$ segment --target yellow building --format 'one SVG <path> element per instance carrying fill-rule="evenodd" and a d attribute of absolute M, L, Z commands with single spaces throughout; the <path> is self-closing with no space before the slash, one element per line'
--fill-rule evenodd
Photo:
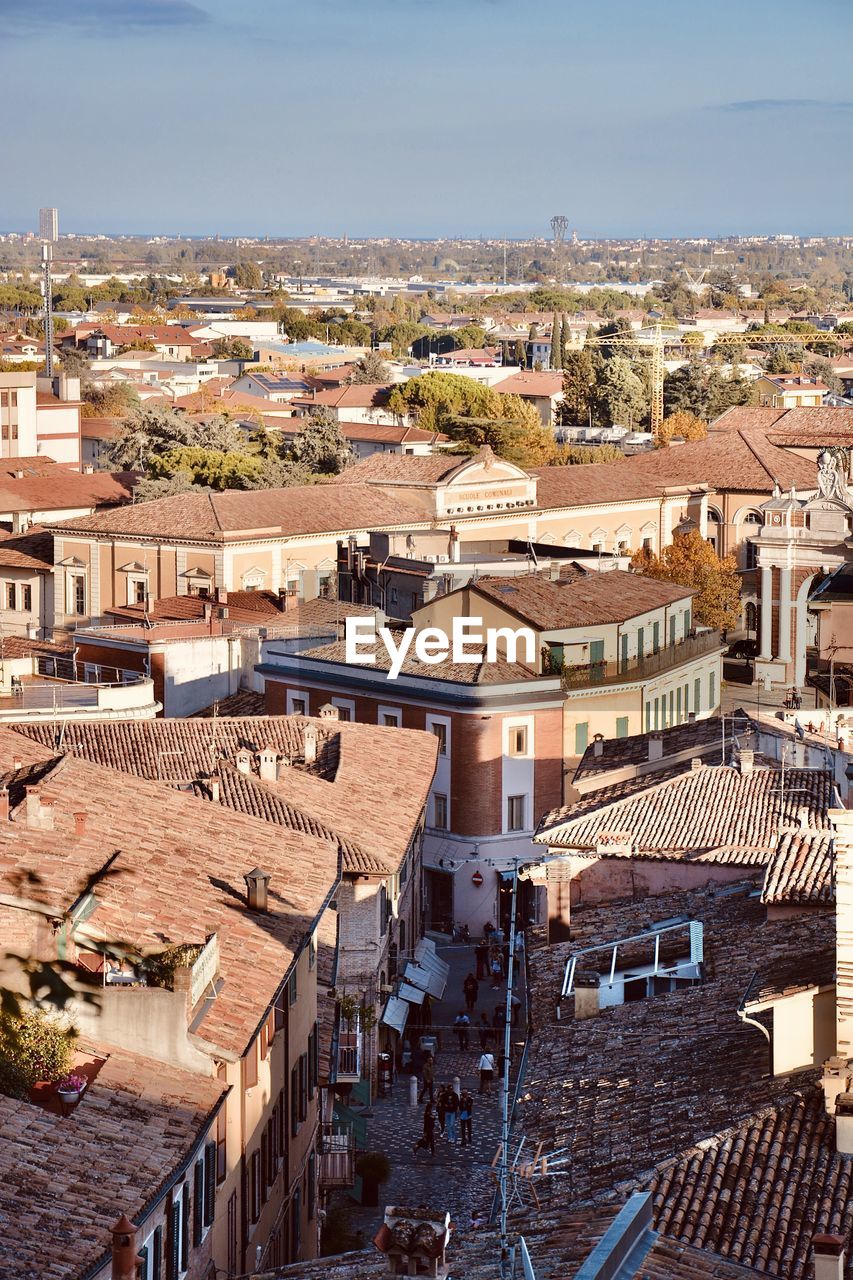
<path fill-rule="evenodd" d="M 820 379 L 800 374 L 789 374 L 769 375 L 765 374 L 756 381 L 760 406 L 786 409 L 822 406 L 829 388 Z"/>

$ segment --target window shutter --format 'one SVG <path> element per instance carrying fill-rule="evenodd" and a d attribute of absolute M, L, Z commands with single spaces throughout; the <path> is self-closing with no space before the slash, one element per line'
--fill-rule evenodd
<path fill-rule="evenodd" d="M 298 1067 L 295 1063 L 291 1070 L 290 1077 L 290 1105 L 291 1127 L 291 1136 L 296 1137 L 299 1127 L 299 1096 Z"/>
<path fill-rule="evenodd" d="M 168 1233 L 166 1266 L 167 1272 L 167 1280 L 178 1280 L 180 1272 L 180 1211 L 176 1201 L 170 1201 L 167 1228 Z"/>
<path fill-rule="evenodd" d="M 261 1138 L 260 1161 L 260 1180 L 261 1202 L 265 1204 L 267 1197 L 267 1190 L 269 1182 L 269 1146 L 267 1129 L 262 1132 Z"/>
<path fill-rule="evenodd" d="M 154 1231 L 151 1250 L 152 1255 L 151 1280 L 161 1280 L 163 1255 L 163 1230 L 161 1226 L 157 1226 Z"/>
<path fill-rule="evenodd" d="M 148 1280 L 149 1276 L 149 1250 L 147 1245 L 139 1247 L 138 1254 L 139 1261 L 138 1270 L 138 1275 L 141 1280 Z"/>
<path fill-rule="evenodd" d="M 204 1160 L 197 1160 L 194 1169 L 193 1198 L 193 1246 L 197 1247 L 201 1244 L 203 1232 L 204 1190 Z"/>
<path fill-rule="evenodd" d="M 212 1223 L 215 1215 L 215 1185 L 217 1154 L 217 1147 L 214 1141 L 206 1143 L 204 1155 L 205 1178 L 204 1183 L 204 1225 L 209 1227 Z"/>
<path fill-rule="evenodd" d="M 189 1221 L 190 1211 L 190 1190 L 188 1182 L 184 1182 L 182 1188 L 180 1248 L 180 1255 L 181 1271 L 185 1272 L 189 1266 L 190 1240 L 190 1225 Z"/>

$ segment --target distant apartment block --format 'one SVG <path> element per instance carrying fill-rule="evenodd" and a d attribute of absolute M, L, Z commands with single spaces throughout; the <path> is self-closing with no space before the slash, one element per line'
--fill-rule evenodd
<path fill-rule="evenodd" d="M 52 243 L 58 241 L 58 210 L 55 208 L 46 208 L 39 209 L 39 238 L 43 241 L 47 241 Z"/>

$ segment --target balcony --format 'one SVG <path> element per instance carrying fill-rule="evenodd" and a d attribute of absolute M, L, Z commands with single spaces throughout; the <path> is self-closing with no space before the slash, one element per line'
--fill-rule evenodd
<path fill-rule="evenodd" d="M 325 1188 L 347 1188 L 352 1186 L 355 1180 L 355 1167 L 356 1149 L 354 1132 L 351 1126 L 339 1123 L 324 1123 L 321 1127 L 319 1148 L 320 1152 L 320 1183 Z"/>
<path fill-rule="evenodd" d="M 153 719 L 162 708 L 154 696 L 153 680 L 132 672 L 134 678 L 117 683 L 95 683 L 84 681 L 56 679 L 23 679 L 11 695 L 0 697 L 0 723 L 52 721 L 58 719 Z"/>
<path fill-rule="evenodd" d="M 342 1027 L 338 1037 L 336 1083 L 356 1083 L 361 1079 L 362 1061 L 362 1034 L 360 1030 L 346 1029 Z"/>
<path fill-rule="evenodd" d="M 668 646 L 639 658 L 572 666 L 561 669 L 561 682 L 564 690 L 570 690 L 622 684 L 641 681 L 675 668 L 693 660 L 722 649 L 719 631 L 709 629 L 699 631 L 673 646 Z"/>

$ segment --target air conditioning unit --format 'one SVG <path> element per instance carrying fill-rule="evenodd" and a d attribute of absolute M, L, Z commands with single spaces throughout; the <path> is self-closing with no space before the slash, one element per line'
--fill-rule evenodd
<path fill-rule="evenodd" d="M 442 564 L 450 562 L 450 556 L 446 554 L 440 554 L 434 557 L 434 562 Z"/>

